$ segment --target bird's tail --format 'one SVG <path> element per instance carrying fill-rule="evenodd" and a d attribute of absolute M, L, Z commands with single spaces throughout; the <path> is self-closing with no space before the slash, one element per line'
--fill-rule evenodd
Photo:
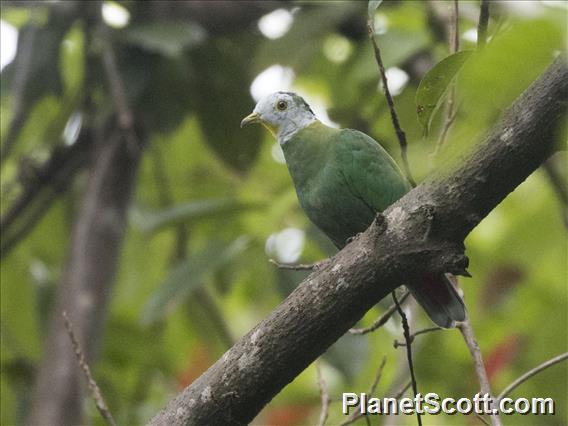
<path fill-rule="evenodd" d="M 424 277 L 423 281 L 408 286 L 410 292 L 427 313 L 434 323 L 443 328 L 451 328 L 455 327 L 455 322 L 465 321 L 466 317 L 466 312 L 464 302 L 448 278 L 444 275 L 436 275 L 432 274 Z"/>

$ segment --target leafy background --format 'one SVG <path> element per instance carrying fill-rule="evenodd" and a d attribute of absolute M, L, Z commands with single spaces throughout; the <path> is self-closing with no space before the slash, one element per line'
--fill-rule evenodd
<path fill-rule="evenodd" d="M 267 315 L 304 276 L 301 272 L 276 270 L 268 258 L 289 262 L 313 262 L 334 253 L 329 242 L 308 221 L 300 209 L 285 165 L 271 136 L 259 128 L 239 130 L 239 121 L 254 108 L 253 94 L 276 89 L 294 89 L 341 127 L 357 128 L 375 137 L 399 161 L 398 144 L 378 82 L 377 68 L 365 27 L 367 2 L 268 2 L 253 20 L 239 19 L 258 5 L 244 4 L 236 15 L 175 13 L 177 5 L 166 2 L 105 2 L 103 7 L 129 16 L 128 24 L 117 24 L 107 17 L 129 101 L 150 137 L 137 178 L 136 191 L 129 210 L 129 222 L 102 341 L 93 370 L 118 424 L 143 424 L 185 386 L 192 382 L 237 339 Z M 505 2 L 492 4 L 488 47 L 468 56 L 457 79 L 458 114 L 443 150 L 432 156 L 441 127 L 444 105 L 435 113 L 427 136 L 417 117 L 415 99 L 417 88 L 428 70 L 449 55 L 442 19 L 449 14 L 451 2 L 383 2 L 373 15 L 377 39 L 397 93 L 394 100 L 409 141 L 409 160 L 418 181 L 474 145 L 500 114 L 566 46 L 566 7 L 562 2 Z M 466 240 L 473 278 L 462 281 L 470 317 L 484 355 L 493 389 L 497 393 L 524 371 L 567 349 L 566 227 L 560 202 L 544 171 L 539 169 L 482 222 Z M 15 60 L 2 69 L 1 111 L 3 148 L 13 118 L 21 108 L 26 118 L 1 168 L 2 212 L 6 212 L 50 153 L 65 143 L 71 144 L 88 71 L 100 79 L 101 70 L 85 62 L 89 52 L 100 55 L 100 46 L 78 16 L 67 16 L 48 3 L 23 6 L 2 2 L 2 21 L 19 30 L 19 42 Z M 1 259 L 1 424 L 21 423 L 27 414 L 34 375 L 40 359 L 53 297 L 65 264 L 71 229 L 85 182 L 83 173 L 74 174 L 28 235 Z M 369 388 L 383 356 L 388 360 L 376 395 L 395 393 L 407 379 L 404 349 L 394 349 L 391 342 L 403 335 L 396 319 L 367 336 L 345 336 L 321 358 L 322 373 L 336 401 L 344 391 L 364 392 Z M 419 389 L 453 397 L 472 396 L 478 388 L 468 351 L 457 331 L 453 330 L 422 335 L 413 343 Z M 255 420 L 255 424 L 314 424 L 319 417 L 320 400 L 315 368 L 311 366 L 279 394 Z M 564 365 L 551 368 L 515 390 L 514 396 L 555 398 L 557 414 L 546 418 L 546 424 L 565 424 L 568 373 Z M 479 2 L 460 2 L 460 48 L 474 50 Z M 15 65 L 24 60 L 21 45 L 32 31 L 34 47 L 26 90 L 19 89 Z M 477 419 L 444 415 L 426 418 L 426 424 L 477 424 Z M 410 308 L 413 329 L 431 326 L 423 312 Z M 373 424 L 414 424 L 414 417 L 372 419 Z M 386 300 L 366 315 L 360 325 L 369 325 L 389 305 Z M 87 423 L 102 424 L 90 398 L 86 398 Z M 332 402 L 328 424 L 343 422 L 339 402 Z M 108 94 L 100 87 L 93 98 L 97 106 L 112 105 Z M 532 416 L 504 417 L 505 424 L 534 424 Z"/>

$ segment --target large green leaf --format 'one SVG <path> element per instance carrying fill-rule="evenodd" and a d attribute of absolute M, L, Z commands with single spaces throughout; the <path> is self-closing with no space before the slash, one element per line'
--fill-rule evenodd
<path fill-rule="evenodd" d="M 195 106 L 197 116 L 207 144 L 220 159 L 234 170 L 241 173 L 246 172 L 252 165 L 256 159 L 260 148 L 263 132 L 260 126 L 251 126 L 241 130 L 239 126 L 240 121 L 253 110 L 254 104 L 249 92 L 250 80 L 246 63 L 241 59 L 250 54 L 247 45 L 251 40 L 235 40 L 223 39 L 200 47 L 191 51 L 191 62 L 195 71 L 193 80 L 192 101 Z"/>
<path fill-rule="evenodd" d="M 439 107 L 445 93 L 459 71 L 472 52 L 471 50 L 456 53 L 447 57 L 434 66 L 425 76 L 420 83 L 417 91 L 415 100 L 417 111 L 418 119 L 424 130 L 426 135 L 429 131 L 433 115 Z"/>
<path fill-rule="evenodd" d="M 242 236 L 227 246 L 220 243 L 213 243 L 203 251 L 190 256 L 172 269 L 166 279 L 160 285 L 157 291 L 146 304 L 142 313 L 141 320 L 143 324 L 152 324 L 162 318 L 190 297 L 194 290 L 202 285 L 207 275 L 214 273 L 226 265 L 245 250 L 251 241 L 248 237 Z"/>
<path fill-rule="evenodd" d="M 217 198 L 219 199 L 200 200 L 178 205 L 161 210 L 153 212 L 133 210 L 132 215 L 132 221 L 134 225 L 146 232 L 151 233 L 172 226 L 222 214 L 233 214 L 251 208 L 258 207 L 258 204 L 248 203 L 244 203 L 238 200 L 231 198 Z"/>

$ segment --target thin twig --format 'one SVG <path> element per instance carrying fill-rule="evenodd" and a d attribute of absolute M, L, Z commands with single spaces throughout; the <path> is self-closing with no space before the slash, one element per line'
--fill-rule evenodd
<path fill-rule="evenodd" d="M 443 328 L 439 327 L 431 327 L 429 328 L 423 329 L 416 332 L 410 335 L 410 343 L 414 343 L 413 342 L 416 336 L 423 334 L 429 333 L 430 332 L 444 330 Z M 396 339 L 394 342 L 394 348 L 396 349 L 399 347 L 406 346 L 406 342 L 400 342 Z"/>
<path fill-rule="evenodd" d="M 402 162 L 403 162 L 403 167 L 407 178 L 413 187 L 417 186 L 412 176 L 407 156 L 407 145 L 406 134 L 401 128 L 395 108 L 393 99 L 389 90 L 386 74 L 379 47 L 375 39 L 373 22 L 370 19 L 367 24 L 368 35 L 372 43 L 376 61 L 378 65 L 383 87 L 383 91 L 389 107 L 392 122 L 400 145 Z"/>
<path fill-rule="evenodd" d="M 568 207 L 568 187 L 566 183 L 565 177 L 563 177 L 561 172 L 558 170 L 556 160 L 555 162 L 555 157 L 552 157 L 543 163 L 543 167 L 560 201 L 563 205 Z"/>
<path fill-rule="evenodd" d="M 382 376 L 382 373 L 386 364 L 386 356 L 383 356 L 382 360 L 374 380 L 371 386 L 369 391 L 369 395 L 370 395 L 374 394 Z"/>
<path fill-rule="evenodd" d="M 221 342 L 228 350 L 235 342 L 235 338 L 232 333 L 231 328 L 225 316 L 214 295 L 208 287 L 203 286 L 195 289 L 193 295 L 196 301 L 207 316 L 210 323 L 213 327 L 212 328 L 216 331 Z"/>
<path fill-rule="evenodd" d="M 397 400 L 401 398 L 404 394 L 412 385 L 412 381 L 410 380 L 409 380 L 402 389 L 395 394 L 394 397 Z"/>
<path fill-rule="evenodd" d="M 363 335 L 371 332 L 376 330 L 384 325 L 391 317 L 395 313 L 397 309 L 394 303 L 385 311 L 385 313 L 375 320 L 371 326 L 363 328 L 351 328 L 349 331 L 350 334 L 359 335 Z M 410 293 L 406 291 L 400 296 L 400 303 L 402 304 L 408 297 Z"/>
<path fill-rule="evenodd" d="M 544 162 L 542 167 L 546 174 L 558 198 L 562 205 L 562 214 L 565 227 L 568 227 L 568 188 L 565 179 L 557 168 L 557 164 L 554 157 L 550 157 L 546 162 Z"/>
<path fill-rule="evenodd" d="M 476 418 L 478 419 L 484 424 L 488 426 L 491 426 L 489 422 L 487 422 L 487 420 L 479 414 L 474 412 Z"/>
<path fill-rule="evenodd" d="M 556 364 L 568 359 L 568 352 L 565 352 L 549 360 L 544 362 L 532 369 L 525 373 L 509 385 L 501 392 L 497 398 L 498 401 L 509 395 L 513 390 L 532 377 L 544 370 Z"/>
<path fill-rule="evenodd" d="M 378 369 L 372 384 L 368 392 L 368 396 L 370 397 L 374 394 L 382 376 L 383 371 L 386 364 L 386 356 L 383 356 L 381 363 Z M 355 411 L 347 420 L 339 426 L 345 426 L 349 425 L 353 423 L 362 417 L 365 417 L 366 422 L 370 424 L 367 414 L 365 410 L 360 409 L 359 411 Z"/>
<path fill-rule="evenodd" d="M 446 103 L 446 107 L 444 121 L 441 132 L 431 157 L 435 158 L 441 148 L 445 143 L 450 129 L 458 113 L 458 108 L 455 107 L 456 95 L 456 85 L 454 81 L 451 85 Z M 449 52 L 451 54 L 456 54 L 459 50 L 459 11 L 458 0 L 454 0 L 453 5 L 452 18 L 449 22 L 449 27 L 447 31 L 448 38 Z"/>
<path fill-rule="evenodd" d="M 417 336 L 423 334 L 435 331 L 445 330 L 441 327 L 431 327 L 429 328 L 423 329 L 416 332 L 411 335 L 412 340 L 413 339 Z"/>
<path fill-rule="evenodd" d="M 328 417 L 329 411 L 329 406 L 331 401 L 328 390 L 327 385 L 322 375 L 320 367 L 318 362 L 316 362 L 315 365 L 316 368 L 318 385 L 320 390 L 321 402 L 321 411 L 318 424 L 320 426 L 324 426 Z"/>
<path fill-rule="evenodd" d="M 130 107 L 127 96 L 123 78 L 119 70 L 113 45 L 109 29 L 103 26 L 100 30 L 101 38 L 104 44 L 102 52 L 102 60 L 107 81 L 110 87 L 111 96 L 114 103 L 117 115 L 119 127 L 123 130 L 128 146 L 131 150 L 137 150 L 139 145 L 135 130 L 135 126 L 134 115 Z"/>
<path fill-rule="evenodd" d="M 289 270 L 301 271 L 306 270 L 315 270 L 319 269 L 330 261 L 328 259 L 310 264 L 284 264 L 279 262 L 274 259 L 269 259 L 270 264 L 271 263 L 280 269 Z"/>
<path fill-rule="evenodd" d="M 464 339 L 472 357 L 474 366 L 474 369 L 479 382 L 481 394 L 489 394 L 491 405 L 493 405 L 493 396 L 484 364 L 480 348 L 474 334 L 470 323 L 467 318 L 465 322 L 458 323 L 458 327 Z M 498 414 L 490 414 L 491 424 L 494 426 L 501 426 L 501 421 Z"/>
<path fill-rule="evenodd" d="M 459 49 L 459 9 L 458 0 L 453 0 L 453 6 L 451 24 L 449 30 L 449 49 L 451 54 L 456 53 Z"/>
<path fill-rule="evenodd" d="M 490 15 L 489 10 L 490 0 L 480 0 L 480 13 L 478 22 L 477 39 L 477 45 L 479 49 L 483 48 L 486 44 L 487 40 L 487 33 L 489 17 Z"/>
<path fill-rule="evenodd" d="M 87 363 L 84 354 L 74 333 L 72 324 L 69 319 L 66 312 L 62 311 L 62 316 L 64 320 L 65 327 L 70 338 L 75 355 L 79 366 L 86 377 L 88 386 L 91 392 L 97 408 L 107 425 L 112 426 L 116 426 L 116 423 L 106 403 L 98 386 L 91 373 L 90 368 Z"/>
<path fill-rule="evenodd" d="M 105 43 L 105 48 L 103 51 L 103 62 L 107 79 L 109 84 L 113 99 L 118 115 L 118 122 L 120 127 L 126 130 L 131 129 L 134 123 L 133 114 L 129 106 L 123 80 L 118 68 L 116 60 L 116 56 L 113 48 L 109 48 L 112 43 L 109 39 L 108 30 L 104 29 L 102 32 Z"/>
<path fill-rule="evenodd" d="M 407 359 L 411 377 L 412 388 L 415 397 L 418 393 L 417 385 L 412 358 L 411 339 L 410 329 L 406 315 L 403 310 L 398 300 L 394 291 L 393 290 L 392 296 L 398 312 L 401 318 L 406 344 Z M 421 414 L 417 409 L 416 412 L 418 426 L 422 426 Z"/>
<path fill-rule="evenodd" d="M 443 126 L 439 137 L 431 157 L 435 158 L 441 148 L 445 144 L 450 129 L 458 115 L 459 107 L 455 107 L 455 84 L 452 84 L 446 105 L 446 114 L 444 120 Z"/>

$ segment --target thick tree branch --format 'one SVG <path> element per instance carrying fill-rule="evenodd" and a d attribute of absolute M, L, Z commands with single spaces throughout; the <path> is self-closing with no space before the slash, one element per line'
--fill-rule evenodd
<path fill-rule="evenodd" d="M 110 138 L 96 137 L 92 163 L 89 168 L 89 176 L 78 217 L 73 229 L 65 271 L 57 291 L 55 306 L 50 323 L 43 356 L 33 392 L 31 412 L 26 424 L 67 425 L 80 423 L 81 396 L 74 352 L 67 333 L 60 320 L 60 313 L 65 310 L 73 320 L 76 339 L 84 350 L 88 363 L 92 359 L 104 324 L 107 303 L 117 265 L 126 225 L 126 215 L 142 150 L 131 150 L 115 127 Z"/>
<path fill-rule="evenodd" d="M 432 178 L 410 192 L 378 217 L 368 230 L 356 238 L 334 257 L 327 266 L 313 273 L 263 321 L 242 338 L 199 378 L 174 399 L 150 421 L 152 425 L 247 424 L 283 388 L 351 327 L 376 303 L 402 283 L 430 272 L 463 273 L 468 261 L 463 252 L 463 240 L 478 223 L 545 160 L 553 152 L 556 131 L 565 114 L 568 97 L 568 68 L 563 58 L 559 58 L 513 105 L 482 143 L 478 144 L 471 154 L 448 171 Z"/>
<path fill-rule="evenodd" d="M 73 320 L 75 334 L 88 362 L 94 357 L 98 341 L 104 326 L 109 297 L 112 287 L 124 236 L 130 197 L 134 190 L 137 171 L 146 139 L 136 136 L 133 121 L 126 127 L 121 115 L 125 111 L 116 111 L 116 116 L 100 123 L 97 128 L 87 127 L 93 141 L 91 162 L 88 167 L 88 179 L 77 218 L 72 232 L 68 256 L 61 282 L 57 290 L 56 299 L 42 358 L 33 391 L 30 413 L 26 423 L 48 425 L 67 425 L 81 423 L 81 396 L 77 369 L 73 368 L 74 354 L 66 331 L 61 325 L 59 314 L 65 310 Z M 111 91 L 122 84 L 118 68 L 105 67 L 107 79 L 112 80 Z M 108 39 L 102 38 L 105 52 L 114 48 Z M 95 116 L 95 111 L 90 111 L 87 122 L 91 123 Z M 94 3 L 89 12 L 96 11 L 101 4 Z M 87 14 L 89 21 L 94 16 Z M 125 101 L 124 108 L 129 109 Z"/>

